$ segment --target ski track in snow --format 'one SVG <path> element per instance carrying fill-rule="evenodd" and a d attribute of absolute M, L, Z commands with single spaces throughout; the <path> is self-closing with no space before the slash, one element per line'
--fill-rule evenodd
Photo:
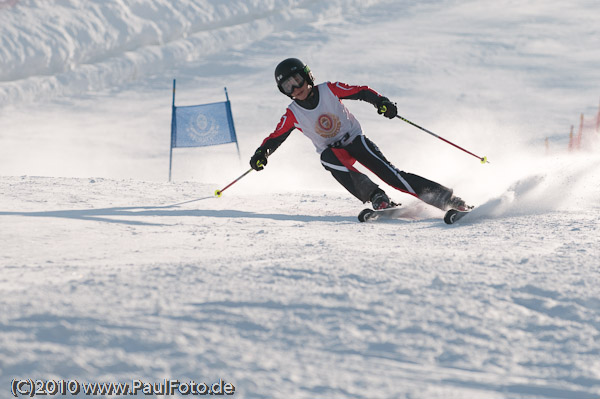
<path fill-rule="evenodd" d="M 566 2 L 454 1 L 416 3 L 381 0 L 258 0 L 45 1 L 0 1 L 0 371 L 0 391 L 7 393 L 12 378 L 75 379 L 84 382 L 188 380 L 233 383 L 239 398 L 404 398 L 409 399 L 600 398 L 599 172 L 598 139 L 591 137 L 587 151 L 567 154 L 564 136 L 580 112 L 594 113 L 598 94 L 598 6 L 585 1 Z M 274 64 L 287 55 L 307 59 L 318 79 L 365 83 L 396 100 L 403 115 L 491 159 L 487 166 L 403 124 L 384 121 L 367 104 L 348 102 L 366 132 L 399 167 L 438 180 L 477 207 L 453 227 L 443 224 L 443 213 L 389 189 L 390 196 L 415 212 L 410 219 L 361 224 L 356 216 L 364 206 L 335 185 L 304 138 L 293 134 L 271 158 L 265 171 L 248 175 L 217 199 L 211 194 L 247 168 L 247 157 L 276 123 L 286 104 L 271 82 Z M 166 183 L 172 77 L 178 78 L 178 105 L 222 100 L 222 86 L 230 91 L 243 160 L 237 159 L 231 146 L 176 151 L 173 183 Z M 539 139 L 557 136 L 546 155 Z"/>

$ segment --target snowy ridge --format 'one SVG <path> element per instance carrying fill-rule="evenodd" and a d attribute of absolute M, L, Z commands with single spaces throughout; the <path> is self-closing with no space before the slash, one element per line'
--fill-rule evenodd
<path fill-rule="evenodd" d="M 138 80 L 143 77 L 162 73 L 180 63 L 191 63 L 231 47 L 246 45 L 290 24 L 300 25 L 318 18 L 320 13 L 339 13 L 346 7 L 356 8 L 369 6 L 374 2 L 344 1 L 331 1 L 316 7 L 313 0 L 256 0 L 252 1 L 234 0 L 187 0 L 183 1 L 153 0 L 144 4 L 131 0 L 117 3 L 71 0 L 58 3 L 50 2 L 21 1 L 16 7 L 0 12 L 0 103 L 38 98 L 52 92 L 52 96 L 75 94 L 83 91 L 104 89 Z"/>

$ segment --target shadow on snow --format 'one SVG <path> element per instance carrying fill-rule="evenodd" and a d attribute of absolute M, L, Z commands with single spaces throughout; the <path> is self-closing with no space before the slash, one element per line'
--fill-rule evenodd
<path fill-rule="evenodd" d="M 202 217 L 225 218 L 245 218 L 268 219 L 283 221 L 314 222 L 357 222 L 356 217 L 340 216 L 299 215 L 287 214 L 265 214 L 245 211 L 231 210 L 176 209 L 181 205 L 191 202 L 214 198 L 206 197 L 194 200 L 166 206 L 138 206 L 72 210 L 43 211 L 29 212 L 0 212 L 0 216 L 15 216 L 60 218 L 73 219 L 130 225 L 149 226 L 164 226 L 169 225 L 164 223 L 153 223 L 148 221 L 115 219 L 112 217 Z"/>

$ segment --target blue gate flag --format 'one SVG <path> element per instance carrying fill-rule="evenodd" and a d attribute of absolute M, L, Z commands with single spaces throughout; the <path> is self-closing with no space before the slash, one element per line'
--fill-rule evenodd
<path fill-rule="evenodd" d="M 187 106 L 175 106 L 175 101 L 176 81 L 173 79 L 173 96 L 171 130 L 170 160 L 169 169 L 169 181 L 171 181 L 172 161 L 173 148 L 196 147 L 210 146 L 229 143 L 235 143 L 237 148 L 238 156 L 240 156 L 239 148 L 232 116 L 231 106 L 226 87 L 225 89 L 226 101 L 199 105 Z"/>
<path fill-rule="evenodd" d="M 174 130 L 172 148 L 185 147 L 196 147 L 216 145 L 237 142 L 235 132 L 228 102 L 229 101 L 216 103 L 192 106 L 176 107 L 175 112 Z"/>

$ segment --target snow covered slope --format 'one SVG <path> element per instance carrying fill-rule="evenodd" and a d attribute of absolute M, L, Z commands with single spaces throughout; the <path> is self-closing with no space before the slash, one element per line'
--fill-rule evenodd
<path fill-rule="evenodd" d="M 0 389 L 7 395 L 12 378 L 77 380 L 81 382 L 160 382 L 166 379 L 212 383 L 222 379 L 236 386 L 234 398 L 600 398 L 599 154 L 594 146 L 587 152 L 566 154 L 566 136 L 581 112 L 595 113 L 598 98 L 600 53 L 600 5 L 587 1 L 429 1 L 191 0 L 53 1 L 22 0 L 0 3 L 0 127 Z M 308 61 L 318 79 L 367 84 L 398 102 L 400 114 L 491 160 L 486 165 L 404 123 L 382 119 L 368 103 L 346 102 L 369 136 L 398 167 L 441 182 L 478 207 L 458 225 L 445 226 L 440 211 L 426 207 L 409 196 L 387 189 L 391 196 L 413 212 L 411 219 L 361 225 L 355 217 L 364 206 L 339 187 L 321 166 L 309 142 L 295 131 L 260 173 L 253 172 L 216 199 L 212 194 L 246 170 L 248 156 L 274 127 L 288 102 L 273 85 L 272 71 L 277 62 L 290 55 Z M 222 100 L 225 85 L 231 98 L 242 157 L 239 161 L 232 146 L 175 151 L 173 183 L 167 181 L 172 78 L 178 78 L 178 105 Z"/>
<path fill-rule="evenodd" d="M 195 183 L 157 183 L 95 179 L 2 177 L 2 272 L 1 365 L 3 381 L 16 377 L 77 379 L 81 381 L 160 381 L 164 378 L 213 382 L 221 378 L 235 385 L 237 396 L 248 398 L 284 397 L 473 398 L 595 398 L 599 392 L 598 333 L 600 318 L 598 259 L 598 209 L 488 218 L 502 206 L 490 204 L 485 212 L 457 226 L 446 226 L 437 215 L 424 211 L 419 219 L 364 225 L 356 221 L 356 202 L 341 194 L 285 193 L 270 196 L 230 194 L 218 199 L 205 195 L 214 188 Z"/>

